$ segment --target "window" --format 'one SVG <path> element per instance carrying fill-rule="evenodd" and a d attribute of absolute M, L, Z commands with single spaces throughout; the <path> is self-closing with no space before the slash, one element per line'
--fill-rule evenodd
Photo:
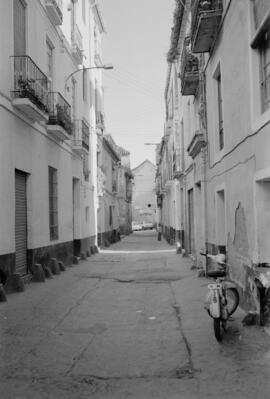
<path fill-rule="evenodd" d="M 260 46 L 259 49 L 260 55 L 261 77 L 261 94 L 262 108 L 262 112 L 264 112 L 270 108 L 270 36 L 267 32 L 264 36 L 264 40 L 262 41 Z"/>
<path fill-rule="evenodd" d="M 49 40 L 47 39 L 46 43 L 47 61 L 47 76 L 49 79 L 49 91 L 53 90 L 52 89 L 53 71 L 53 46 Z"/>
<path fill-rule="evenodd" d="M 14 36 L 14 55 L 16 56 L 21 55 L 25 55 L 26 53 L 26 5 L 24 1 L 25 0 L 14 0 L 13 4 L 14 8 L 13 10 Z"/>
<path fill-rule="evenodd" d="M 98 88 L 98 84 L 96 80 L 95 82 L 95 104 L 96 116 L 97 120 L 99 118 L 97 117 L 99 113 L 100 109 L 100 96 Z"/>
<path fill-rule="evenodd" d="M 88 154 L 84 154 L 83 159 L 83 171 L 84 177 L 86 181 L 89 181 L 89 173 L 90 175 L 89 165 Z"/>
<path fill-rule="evenodd" d="M 85 19 L 86 15 L 86 7 L 85 0 L 82 0 L 82 17 L 84 24 L 86 21 L 86 17 Z"/>
<path fill-rule="evenodd" d="M 89 206 L 85 207 L 85 217 L 86 223 L 88 223 L 90 219 L 89 216 Z"/>
<path fill-rule="evenodd" d="M 49 174 L 49 222 L 50 240 L 57 240 L 58 238 L 58 207 L 57 186 L 57 170 L 54 168 L 49 166 L 48 170 Z"/>
<path fill-rule="evenodd" d="M 111 206 L 109 206 L 109 225 L 112 226 L 113 222 L 113 207 Z"/>
<path fill-rule="evenodd" d="M 216 191 L 216 231 L 217 245 L 226 245 L 226 220 L 225 199 L 225 193 L 224 188 L 220 190 Z"/>
<path fill-rule="evenodd" d="M 219 150 L 222 150 L 224 147 L 224 139 L 223 120 L 222 101 L 221 81 L 221 74 L 220 71 L 216 79 L 217 83 L 217 93 L 218 113 L 218 119 L 219 139 Z"/>
<path fill-rule="evenodd" d="M 256 202 L 255 200 L 256 216 L 256 238 L 259 261 L 263 263 L 269 263 L 270 251 L 269 241 L 270 223 L 270 209 L 269 205 L 270 197 L 270 180 L 269 169 L 259 170 L 255 175 L 256 186 L 255 187 L 255 194 Z"/>
<path fill-rule="evenodd" d="M 75 79 L 72 79 L 72 114 L 73 122 L 76 118 L 76 83 Z"/>
<path fill-rule="evenodd" d="M 83 95 L 83 99 L 86 103 L 87 101 L 87 70 L 84 66 L 83 69 L 83 75 L 82 73 L 83 83 L 82 81 L 83 89 L 82 91 Z"/>

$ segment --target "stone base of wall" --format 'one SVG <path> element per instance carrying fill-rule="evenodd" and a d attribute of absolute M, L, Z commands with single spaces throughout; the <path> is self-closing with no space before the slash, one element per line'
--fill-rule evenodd
<path fill-rule="evenodd" d="M 121 226 L 120 227 L 120 234 L 123 235 L 128 235 L 132 233 L 132 229 L 131 226 L 127 225 L 123 225 Z"/>
<path fill-rule="evenodd" d="M 61 261 L 66 265 L 71 265 L 73 256 L 79 256 L 83 253 L 91 252 L 91 247 L 95 247 L 95 236 L 91 237 L 88 237 L 80 240 L 76 240 L 68 242 L 32 249 L 27 249 L 27 272 L 32 274 L 32 269 L 33 265 L 37 264 L 41 264 L 42 266 L 47 267 L 51 258 L 55 258 L 59 261 Z M 0 283 L 2 282 L 16 272 L 15 253 L 0 255 Z"/>
<path fill-rule="evenodd" d="M 87 253 L 90 253 L 91 255 L 91 248 L 95 247 L 95 236 L 90 236 L 92 237 L 88 237 L 80 239 L 75 239 L 73 242 L 73 250 L 74 256 L 79 257 L 82 255 L 87 255 Z"/>
<path fill-rule="evenodd" d="M 101 233 L 98 234 L 98 246 L 102 248 L 107 247 L 111 244 L 114 243 L 118 242 L 120 239 L 120 230 L 113 230 L 109 231 Z"/>
<path fill-rule="evenodd" d="M 6 292 L 19 291 L 24 291 L 20 287 L 31 280 L 31 273 L 33 276 L 33 271 L 34 265 L 40 265 L 44 269 L 50 269 L 50 263 L 53 257 L 58 262 L 62 262 L 63 267 L 72 265 L 74 256 L 84 259 L 88 256 L 97 252 L 95 244 L 95 236 L 93 236 L 77 240 L 71 241 L 48 246 L 27 250 L 27 274 L 25 276 L 21 276 L 16 272 L 15 259 L 15 253 L 0 255 L 0 284 L 4 284 Z"/>
<path fill-rule="evenodd" d="M 176 242 L 180 242 L 182 248 L 184 248 L 184 231 L 182 230 L 176 230 L 172 227 L 163 226 L 162 229 L 163 236 L 167 241 L 170 245 L 174 245 Z"/>
<path fill-rule="evenodd" d="M 12 253 L 8 254 L 0 255 L 0 284 L 2 283 L 4 284 L 5 283 L 7 278 L 12 275 L 15 271 L 15 253 Z"/>
<path fill-rule="evenodd" d="M 28 250 L 28 265 L 30 273 L 32 273 L 32 266 L 36 264 L 40 264 L 44 267 L 48 267 L 51 258 L 55 258 L 59 261 L 61 261 L 66 265 L 71 265 L 73 256 L 73 241 L 68 241 L 70 242 L 61 243 L 44 247 L 37 248 Z"/>

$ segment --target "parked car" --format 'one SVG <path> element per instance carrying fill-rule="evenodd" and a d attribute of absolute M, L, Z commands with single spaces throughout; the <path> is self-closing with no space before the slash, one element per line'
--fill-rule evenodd
<path fill-rule="evenodd" d="M 142 227 L 143 230 L 152 230 L 154 228 L 154 224 L 151 222 L 143 222 Z"/>
<path fill-rule="evenodd" d="M 132 222 L 132 230 L 135 231 L 139 231 L 143 229 L 142 226 L 142 224 L 137 222 Z"/>

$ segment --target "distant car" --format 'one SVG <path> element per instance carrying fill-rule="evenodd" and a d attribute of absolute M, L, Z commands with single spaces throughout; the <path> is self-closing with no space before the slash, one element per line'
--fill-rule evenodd
<path fill-rule="evenodd" d="M 151 222 L 143 222 L 142 227 L 143 230 L 150 230 L 154 228 L 154 224 Z"/>
<path fill-rule="evenodd" d="M 132 230 L 135 231 L 141 231 L 142 229 L 142 224 L 134 222 L 133 224 L 132 222 Z"/>

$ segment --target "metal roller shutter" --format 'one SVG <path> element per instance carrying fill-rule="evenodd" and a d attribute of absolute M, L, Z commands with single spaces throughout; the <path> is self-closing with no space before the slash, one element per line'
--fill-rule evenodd
<path fill-rule="evenodd" d="M 26 191 L 26 174 L 22 172 L 15 171 L 15 239 L 16 261 L 16 272 L 22 274 L 27 274 L 27 214 Z"/>

